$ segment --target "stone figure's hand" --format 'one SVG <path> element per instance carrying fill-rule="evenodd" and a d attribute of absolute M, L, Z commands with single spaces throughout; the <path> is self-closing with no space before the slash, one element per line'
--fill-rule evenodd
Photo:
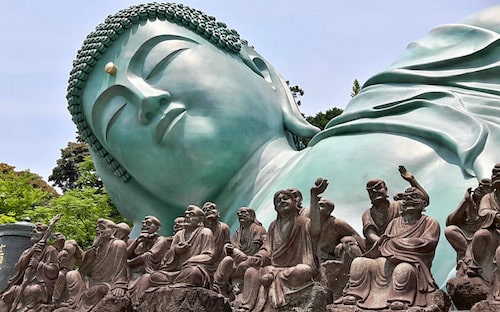
<path fill-rule="evenodd" d="M 29 262 L 28 267 L 35 268 L 38 266 L 39 262 L 36 258 L 37 257 L 31 257 L 30 261 Z"/>
<path fill-rule="evenodd" d="M 320 177 L 316 179 L 315 184 L 316 185 L 311 188 L 311 195 L 313 196 L 317 196 L 323 193 L 326 189 L 329 183 L 327 182 L 329 181 Z"/>
<path fill-rule="evenodd" d="M 140 243 L 146 240 L 147 240 L 147 234 L 145 233 L 141 233 L 137 238 L 136 240 L 138 244 L 139 243 Z"/>
<path fill-rule="evenodd" d="M 116 298 L 120 298 L 125 296 L 125 290 L 121 288 L 116 288 L 111 290 L 112 295 Z"/>
<path fill-rule="evenodd" d="M 339 245 L 338 243 L 334 250 L 334 256 L 339 259 L 342 254 L 344 250 L 344 248 L 343 243 L 339 243 Z"/>
<path fill-rule="evenodd" d="M 33 251 L 38 253 L 42 252 L 45 247 L 46 243 L 42 242 L 38 242 L 34 244 L 32 248 L 33 248 Z"/>
<path fill-rule="evenodd" d="M 225 254 L 228 256 L 232 256 L 234 248 L 235 247 L 231 244 L 227 244 L 224 246 L 225 250 Z"/>
<path fill-rule="evenodd" d="M 254 267 L 259 266 L 263 263 L 262 262 L 260 258 L 258 257 L 253 256 L 249 256 L 247 260 L 246 261 L 249 265 Z"/>
<path fill-rule="evenodd" d="M 414 175 L 412 173 L 408 172 L 406 168 L 402 165 L 401 164 L 398 168 L 398 169 L 400 173 L 402 178 L 407 181 L 414 180 Z"/>

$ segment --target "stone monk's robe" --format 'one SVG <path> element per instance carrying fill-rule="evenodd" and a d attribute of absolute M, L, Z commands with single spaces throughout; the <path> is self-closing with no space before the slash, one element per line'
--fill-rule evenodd
<path fill-rule="evenodd" d="M 430 271 L 439 237 L 440 227 L 436 220 L 427 216 L 423 216 L 413 225 L 406 224 L 401 216 L 393 220 L 389 225 L 385 234 L 381 239 L 380 250 L 381 257 L 374 259 L 364 257 L 356 258 L 351 265 L 350 280 L 344 295 L 351 295 L 361 298 L 357 305 L 363 308 L 376 309 L 386 308 L 392 301 L 402 301 L 407 303 L 411 306 L 426 306 L 426 295 L 438 289 Z"/>
<path fill-rule="evenodd" d="M 271 265 L 264 267 L 259 271 L 252 268 L 248 269 L 245 275 L 245 282 L 242 295 L 238 301 L 242 302 L 242 307 L 252 311 L 256 303 L 260 285 L 261 279 L 251 275 L 260 274 L 260 276 L 269 276 L 270 273 L 273 278 L 273 283 L 270 288 L 270 293 L 275 307 L 286 305 L 285 298 L 285 294 L 289 293 L 302 288 L 310 284 L 314 276 L 318 274 L 319 266 L 314 252 L 312 239 L 310 233 L 310 219 L 302 216 L 297 216 L 290 232 L 286 234 L 282 234 L 277 224 L 277 221 L 273 221 L 269 227 L 268 234 L 268 238 L 260 251 L 256 253 L 256 256 L 261 258 L 264 263 L 271 261 Z"/>
<path fill-rule="evenodd" d="M 211 230 L 204 227 L 199 227 L 192 233 L 190 238 L 187 241 L 184 234 L 186 230 L 181 230 L 175 234 L 171 247 L 165 256 L 162 268 L 153 274 L 164 274 L 168 282 L 161 282 L 157 283 L 155 278 L 152 274 L 152 284 L 158 286 L 165 284 L 185 284 L 188 286 L 197 286 L 206 288 L 210 288 L 211 284 L 211 277 L 207 268 L 213 264 L 214 244 L 214 238 Z M 174 249 L 177 244 L 187 244 L 190 246 L 186 253 L 180 254 L 175 254 Z"/>

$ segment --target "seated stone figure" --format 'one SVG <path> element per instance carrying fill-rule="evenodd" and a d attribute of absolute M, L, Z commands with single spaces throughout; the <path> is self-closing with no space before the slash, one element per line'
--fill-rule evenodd
<path fill-rule="evenodd" d="M 467 189 L 464 197 L 456 209 L 447 217 L 446 222 L 445 235 L 448 241 L 457 253 L 457 274 L 464 274 L 461 264 L 465 255 L 466 250 L 472 239 L 476 231 L 480 229 L 483 222 L 483 218 L 479 216 L 479 205 L 483 196 L 491 192 L 491 179 L 485 178 L 480 181 L 478 186 L 473 191 L 471 187 Z"/>
<path fill-rule="evenodd" d="M 421 214 L 427 204 L 424 194 L 418 189 L 410 186 L 404 193 L 403 198 L 401 216 L 390 222 L 385 233 L 365 256 L 354 259 L 351 265 L 350 278 L 342 297 L 335 303 L 356 304 L 361 308 L 372 310 L 388 308 L 400 310 L 415 306 L 424 307 L 428 305 L 427 297 L 438 289 L 430 271 L 439 237 L 440 226 L 436 219 Z"/>
<path fill-rule="evenodd" d="M 324 262 L 328 260 L 341 260 L 345 256 L 350 259 L 350 255 L 355 256 L 360 256 L 365 250 L 365 242 L 357 232 L 347 222 L 332 215 L 335 207 L 334 203 L 331 200 L 321 197 L 317 204 L 320 208 L 320 216 L 321 232 L 316 245 L 316 254 L 320 262 Z"/>
<path fill-rule="evenodd" d="M 174 236 L 175 234 L 176 233 L 184 228 L 184 221 L 185 221 L 184 217 L 176 217 L 174 220 L 173 229 Z"/>
<path fill-rule="evenodd" d="M 124 222 L 122 222 L 117 224 L 117 230 L 115 234 L 115 237 L 122 240 L 129 246 L 133 241 L 130 237 L 131 230 L 130 226 L 126 223 Z"/>
<path fill-rule="evenodd" d="M 52 298 L 53 303 L 56 308 L 60 307 L 62 303 L 69 299 L 69 292 L 66 283 L 66 274 L 70 271 L 75 270 L 77 265 L 81 265 L 80 264 L 83 258 L 83 251 L 75 240 L 70 240 L 62 239 L 63 235 L 61 233 L 58 242 L 65 240 L 57 256 L 58 262 L 59 272 L 58 277 L 55 283 Z"/>
<path fill-rule="evenodd" d="M 57 252 L 56 248 L 47 244 L 48 238 L 50 235 L 50 230 L 47 225 L 40 223 L 36 223 L 31 233 L 31 241 L 34 245 L 23 252 L 15 266 L 15 274 L 10 278 L 6 288 L 0 294 L 0 311 L 4 312 L 31 311 L 44 311 L 44 306 L 51 304 L 52 296 L 55 282 L 58 276 Z"/>
<path fill-rule="evenodd" d="M 69 311 L 73 310 L 82 311 L 90 311 L 109 298 L 115 304 L 122 302 L 125 306 L 128 302 L 127 295 L 128 286 L 127 265 L 127 248 L 126 244 L 123 240 L 117 239 L 114 235 L 117 229 L 116 225 L 113 221 L 105 219 L 99 219 L 96 228 L 96 236 L 92 245 L 85 253 L 80 266 L 78 270 L 69 271 L 66 275 L 66 285 L 69 295 L 69 299 L 61 306 L 65 306 L 59 311 Z"/>
<path fill-rule="evenodd" d="M 478 214 L 482 219 L 481 229 L 477 230 L 474 234 L 465 254 L 464 263 L 464 267 L 466 274 L 470 277 L 480 277 L 489 284 L 491 282 L 494 268 L 493 261 L 496 249 L 500 246 L 500 163 L 498 163 L 492 168 L 491 180 L 493 191 L 483 196 L 480 202 Z"/>
<path fill-rule="evenodd" d="M 274 307 L 281 307 L 287 304 L 285 295 L 312 284 L 312 279 L 319 273 L 319 265 L 317 260 L 315 246 L 321 231 L 319 206 L 317 196 L 325 190 L 328 184 L 326 180 L 318 178 L 314 187 L 311 188 L 311 197 L 316 199 L 311 201 L 310 218 L 299 215 L 297 203 L 292 193 L 286 189 L 276 192 L 274 198 L 274 206 L 278 217 L 269 225 L 268 235 L 262 248 L 253 256 L 248 259 L 251 266 L 245 271 L 243 292 L 237 296 L 234 304 L 236 311 L 259 311 L 267 304 L 272 303 Z M 259 298 L 259 294 L 265 295 Z"/>
<path fill-rule="evenodd" d="M 268 225 L 273 219 L 270 206 L 275 191 L 292 185 L 299 189 L 308 189 L 310 180 L 320 175 L 333 181 L 336 194 L 344 194 L 335 201 L 338 207 L 352 207 L 336 214 L 361 232 L 359 216 L 363 212 L 366 198 L 356 190 L 366 183 L 366 176 L 378 176 L 392 187 L 403 189 L 405 184 L 391 174 L 394 164 L 404 164 L 412 169 L 439 209 L 429 209 L 430 215 L 444 221 L 450 212 L 449 202 L 462 199 L 463 191 L 485 177 L 496 160 L 499 142 L 499 84 L 497 80 L 500 23 L 498 18 L 500 7 L 494 7 L 457 23 L 440 27 L 409 47 L 391 67 L 369 79 L 340 116 L 336 117 L 321 132 L 304 120 L 286 83 L 275 68 L 236 32 L 217 20 L 189 7 L 171 3 L 155 4 L 133 6 L 110 16 L 86 38 L 74 61 L 67 93 L 69 109 L 81 135 L 90 145 L 95 165 L 114 203 L 125 217 L 135 223 L 134 231 L 137 235 L 144 215 L 155 215 L 168 225 L 184 211 L 186 203 L 213 201 L 219 205 L 225 224 L 237 227 L 236 210 L 243 206 L 252 207 L 263 224 Z M 443 279 L 455 266 L 455 253 L 450 246 L 439 249 L 434 266 Z M 299 137 L 312 139 L 305 149 L 299 143 Z M 335 198 L 334 193 L 327 190 L 326 198 Z M 436 177 L 448 182 L 435 184 Z"/>
<path fill-rule="evenodd" d="M 159 269 L 161 261 L 165 253 L 169 250 L 171 243 L 167 237 L 158 235 L 158 232 L 161 227 L 161 223 L 159 219 L 153 216 L 147 216 L 143 219 L 141 233 L 127 248 L 127 262 L 129 269 L 129 273 L 133 279 L 145 273 L 151 273 Z"/>
<path fill-rule="evenodd" d="M 331 294 L 329 302 L 341 296 L 343 288 L 347 281 L 350 265 L 353 259 L 362 255 L 365 250 L 365 241 L 348 223 L 343 220 L 332 215 L 335 207 L 333 201 L 323 197 L 311 198 L 311 200 L 318 201 L 314 204 L 319 207 L 321 230 L 320 235 L 316 243 L 316 254 L 321 265 L 319 279 L 322 285 L 328 289 Z"/>
<path fill-rule="evenodd" d="M 230 243 L 226 244 L 224 248 L 226 256 L 221 261 L 214 275 L 214 288 L 226 297 L 233 295 L 231 287 L 232 282 L 238 283 L 242 280 L 246 270 L 250 265 L 248 262 L 248 256 L 253 256 L 262 246 L 267 233 L 265 229 L 257 219 L 253 209 L 246 207 L 241 207 L 237 213 L 239 221 L 239 227 L 234 234 Z M 237 289 L 243 285 L 236 285 Z"/>
<path fill-rule="evenodd" d="M 367 182 L 366 187 L 372 206 L 362 214 L 363 231 L 366 241 L 366 248 L 369 249 L 377 242 L 385 231 L 389 223 L 395 218 L 399 216 L 401 210 L 402 200 L 397 200 L 398 194 L 395 195 L 394 201 L 390 201 L 388 198 L 388 189 L 385 183 L 382 179 L 372 179 Z M 416 187 L 425 195 L 427 203 L 429 204 L 429 198 L 427 193 L 412 174 L 403 166 L 399 166 L 398 169 L 402 178 L 411 184 L 411 186 Z"/>
<path fill-rule="evenodd" d="M 220 216 L 219 211 L 216 204 L 211 202 L 205 202 L 202 207 L 202 209 L 205 215 L 204 221 L 204 225 L 212 231 L 214 239 L 214 250 L 212 259 L 213 261 L 213 266 L 209 269 L 213 273 L 224 256 L 224 246 L 230 242 L 230 230 L 227 224 L 220 221 Z"/>
<path fill-rule="evenodd" d="M 145 274 L 141 276 L 131 289 L 132 297 L 132 305 L 135 307 L 139 306 L 141 298 L 149 287 L 155 288 L 161 286 L 183 287 L 192 286 L 211 288 L 212 278 L 207 268 L 213 265 L 214 240 L 212 231 L 203 225 L 205 215 L 202 209 L 194 205 L 189 205 L 185 211 L 184 228 L 175 234 L 170 248 L 163 258 L 160 269 L 149 274 Z"/>

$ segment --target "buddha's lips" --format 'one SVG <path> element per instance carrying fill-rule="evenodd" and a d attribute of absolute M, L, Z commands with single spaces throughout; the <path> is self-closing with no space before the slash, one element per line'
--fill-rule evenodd
<path fill-rule="evenodd" d="M 155 135 L 157 144 L 161 142 L 164 138 L 172 127 L 185 115 L 186 111 L 184 107 L 180 105 L 172 105 L 164 111 L 165 112 L 157 126 Z"/>

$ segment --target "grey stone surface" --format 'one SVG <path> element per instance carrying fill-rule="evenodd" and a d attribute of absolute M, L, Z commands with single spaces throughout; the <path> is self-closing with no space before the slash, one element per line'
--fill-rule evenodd
<path fill-rule="evenodd" d="M 14 267 L 23 251 L 31 247 L 32 244 L 30 240 L 31 232 L 33 224 L 28 222 L 19 222 L 12 224 L 4 224 L 0 225 L 0 291 L 6 287 L 9 279 L 14 273 Z"/>

